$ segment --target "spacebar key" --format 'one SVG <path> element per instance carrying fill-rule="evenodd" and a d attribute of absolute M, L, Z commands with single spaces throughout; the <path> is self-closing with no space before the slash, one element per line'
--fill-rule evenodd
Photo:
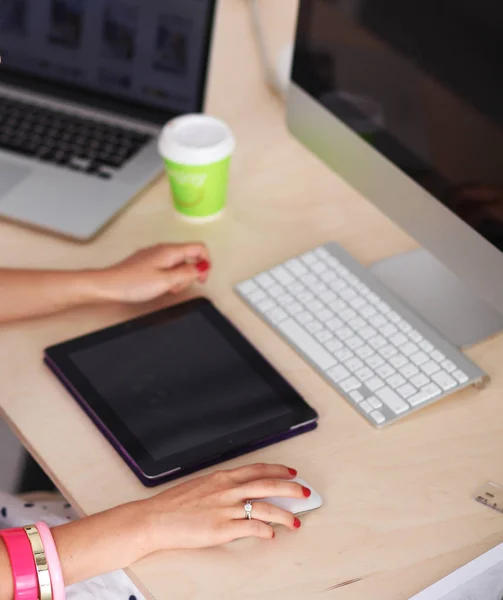
<path fill-rule="evenodd" d="M 325 371 L 336 365 L 337 361 L 315 340 L 292 319 L 288 319 L 279 323 L 276 326 L 283 334 L 287 338 L 292 342 L 323 371 Z"/>

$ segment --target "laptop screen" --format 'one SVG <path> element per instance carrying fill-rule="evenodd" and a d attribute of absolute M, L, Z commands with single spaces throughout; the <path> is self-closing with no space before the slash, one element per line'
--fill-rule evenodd
<path fill-rule="evenodd" d="M 149 107 L 171 115 L 202 110 L 215 0 L 0 0 L 0 53 L 2 57 L 0 80 L 9 81 L 8 75 L 17 74 L 18 80 L 14 83 L 46 83 L 45 91 L 61 94 L 63 90 L 76 89 L 89 92 L 89 96 L 74 96 L 74 99 L 92 102 L 92 94 L 115 100 L 114 108 L 122 103 L 145 108 Z"/>

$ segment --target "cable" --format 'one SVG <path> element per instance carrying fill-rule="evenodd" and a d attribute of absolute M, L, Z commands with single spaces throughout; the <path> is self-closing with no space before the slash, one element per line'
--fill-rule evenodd
<path fill-rule="evenodd" d="M 277 68 L 273 64 L 265 39 L 264 29 L 262 24 L 258 0 L 248 0 L 254 32 L 259 53 L 259 56 L 267 85 L 274 93 L 283 97 L 285 94 L 285 85 L 280 79 Z"/>

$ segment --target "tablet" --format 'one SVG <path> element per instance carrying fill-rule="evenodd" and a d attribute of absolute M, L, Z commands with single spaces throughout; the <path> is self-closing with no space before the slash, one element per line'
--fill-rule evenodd
<path fill-rule="evenodd" d="M 315 428 L 318 416 L 290 385 L 207 299 L 200 298 L 45 349 L 45 361 L 146 486 L 152 486 Z"/>

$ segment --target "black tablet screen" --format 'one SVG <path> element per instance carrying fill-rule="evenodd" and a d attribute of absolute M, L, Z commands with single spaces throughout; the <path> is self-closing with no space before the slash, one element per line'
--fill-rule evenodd
<path fill-rule="evenodd" d="M 240 431 L 290 414 L 293 410 L 269 384 L 201 312 L 190 312 L 166 323 L 157 324 L 133 331 L 93 346 L 70 353 L 69 358 L 155 461 L 230 436 L 234 436 Z"/>

